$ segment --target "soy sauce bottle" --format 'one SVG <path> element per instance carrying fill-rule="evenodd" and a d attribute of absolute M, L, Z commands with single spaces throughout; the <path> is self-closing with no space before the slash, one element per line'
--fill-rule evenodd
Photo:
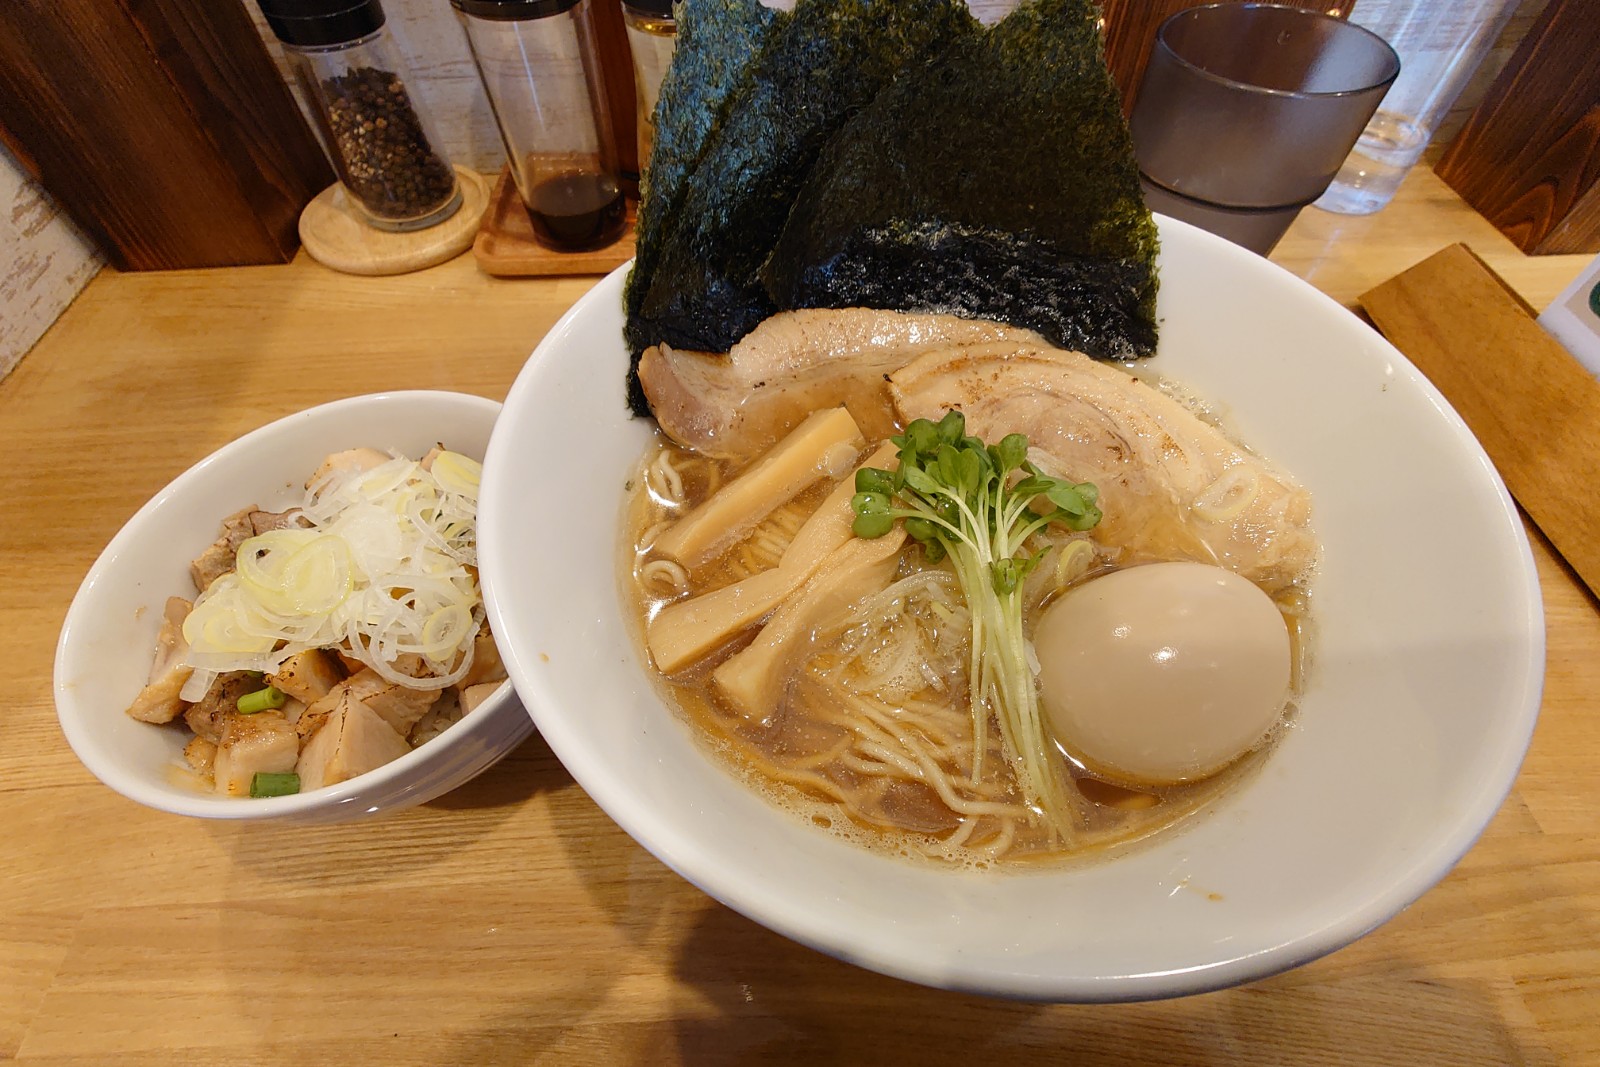
<path fill-rule="evenodd" d="M 625 222 L 625 202 L 614 152 L 603 78 L 585 6 L 594 0 L 451 0 L 463 18 L 473 55 L 506 148 L 512 174 L 539 241 L 557 251 L 580 251 L 607 246 L 621 235 Z"/>

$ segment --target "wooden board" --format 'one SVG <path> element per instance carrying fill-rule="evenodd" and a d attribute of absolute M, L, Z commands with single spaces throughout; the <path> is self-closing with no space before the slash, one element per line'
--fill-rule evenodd
<path fill-rule="evenodd" d="M 372 227 L 341 184 L 330 186 L 309 203 L 300 217 L 299 232 L 307 252 L 320 263 L 340 272 L 363 275 L 391 275 L 423 269 L 443 262 L 467 250 L 471 246 L 487 206 L 489 192 L 488 179 L 459 165 L 456 170 L 463 200 L 453 215 L 424 229 L 402 232 L 383 231 Z"/>
<path fill-rule="evenodd" d="M 625 229 L 617 242 L 604 248 L 585 252 L 560 252 L 549 249 L 537 241 L 528 214 L 507 168 L 502 170 L 490 198 L 490 202 L 473 245 L 474 254 L 481 269 L 492 276 L 513 277 L 605 274 L 634 257 L 636 201 L 628 200 Z"/>
<path fill-rule="evenodd" d="M 110 4 L 101 0 L 61 0 L 51 3 L 0 3 L 0 137 L 118 267 L 140 270 L 283 262 L 298 246 L 295 226 L 302 207 L 333 179 L 333 174 L 240 3 L 199 0 L 145 0 Z"/>
<path fill-rule="evenodd" d="M 1551 0 L 1455 141 L 1436 166 L 1437 173 L 1523 250 L 1534 254 L 1600 252 L 1600 36 L 1595 31 L 1595 0 Z"/>
<path fill-rule="evenodd" d="M 1525 303 L 1464 244 L 1454 244 L 1361 296 L 1360 300 L 1373 322 L 1445 395 L 1483 444 L 1513 495 L 1593 592 L 1600 596 L 1600 498 L 1594 487 L 1600 479 L 1600 382 L 1539 326 Z"/>

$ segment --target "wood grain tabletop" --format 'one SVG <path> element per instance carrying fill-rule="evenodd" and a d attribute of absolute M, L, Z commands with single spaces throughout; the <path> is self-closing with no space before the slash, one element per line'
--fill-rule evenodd
<path fill-rule="evenodd" d="M 302 257 L 287 266 L 141 274 L 105 271 L 0 387 L 0 627 L 10 647 L 0 661 L 0 834 L 0 1056 L 24 1065 L 956 1063 L 1133 1065 L 1438 1064 L 1600 1064 L 1600 607 L 1532 529 L 1547 615 L 1548 669 L 1542 716 L 1516 787 L 1480 842 L 1442 883 L 1398 917 L 1350 947 L 1292 972 L 1238 989 L 1161 1003 L 1107 1007 L 1033 1005 L 934 991 L 858 969 L 787 941 L 711 900 L 653 859 L 595 807 L 536 735 L 480 779 L 436 802 L 366 824 L 298 829 L 190 820 L 145 809 L 103 787 L 76 760 L 57 727 L 50 686 L 54 644 L 69 601 L 91 562 L 123 522 L 171 478 L 240 433 L 318 401 L 382 389 L 445 388 L 502 398 L 530 349 L 594 279 L 495 280 L 480 273 L 469 255 L 418 274 L 387 278 L 337 276 Z M 1525 257 L 1422 168 L 1385 212 L 1359 220 L 1307 210 L 1272 258 L 1344 303 L 1450 243 L 1464 240 L 1533 305 L 1541 308 L 1575 276 L 1585 257 Z"/>

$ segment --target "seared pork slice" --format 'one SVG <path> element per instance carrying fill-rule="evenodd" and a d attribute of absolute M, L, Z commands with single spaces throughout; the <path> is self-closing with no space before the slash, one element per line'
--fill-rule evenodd
<path fill-rule="evenodd" d="M 310 705 L 323 697 L 344 678 L 344 671 L 338 659 L 323 649 L 310 649 L 291 656 L 282 663 L 277 673 L 268 676 L 267 681 L 290 696 Z"/>
<path fill-rule="evenodd" d="M 157 639 L 157 651 L 148 678 L 148 683 L 127 710 L 130 716 L 141 721 L 156 723 L 170 722 L 183 712 L 185 706 L 178 694 L 193 672 L 191 668 L 181 662 L 189 646 L 182 636 L 182 624 L 192 607 L 191 601 L 172 596 L 167 600 Z"/>
<path fill-rule="evenodd" d="M 346 698 L 301 751 L 294 768 L 299 773 L 301 790 L 305 791 L 339 783 L 383 765 L 410 751 L 408 743 L 373 711 L 362 703 Z"/>
<path fill-rule="evenodd" d="M 225 717 L 212 768 L 216 793 L 227 796 L 248 796 L 253 778 L 257 773 L 282 773 L 294 771 L 299 754 L 299 741 L 294 727 L 276 710 L 247 715 L 236 712 Z"/>
<path fill-rule="evenodd" d="M 878 539 L 853 538 L 829 555 L 800 592 L 780 606 L 752 643 L 712 671 L 713 683 L 720 694 L 737 712 L 754 721 L 765 721 L 776 712 L 788 671 L 812 640 L 852 604 L 887 587 L 897 570 L 899 551 L 905 539 L 904 529 L 898 526 Z"/>
<path fill-rule="evenodd" d="M 929 353 L 891 375 L 890 391 L 902 419 L 938 419 L 951 408 L 963 411 L 969 433 L 993 442 L 1012 432 L 1027 435 L 1033 460 L 1048 474 L 1096 484 L 1104 517 L 1093 533 L 1097 540 L 1157 557 L 1210 560 L 1273 591 L 1309 575 L 1319 552 L 1310 524 L 1311 500 L 1302 488 L 1173 399 L 1115 366 L 1044 345 L 1003 342 Z"/>
<path fill-rule="evenodd" d="M 393 457 L 381 451 L 366 446 L 329 454 L 306 482 L 306 489 L 318 492 L 323 483 L 334 476 L 368 471 L 390 461 Z"/>
<path fill-rule="evenodd" d="M 867 440 L 880 440 L 895 431 L 884 386 L 887 375 L 931 348 L 962 346 L 1005 339 L 1039 340 L 1031 331 L 993 323 L 932 314 L 914 314 L 868 309 L 790 311 L 772 316 L 736 344 L 726 356 L 673 350 L 662 345 L 645 351 L 638 369 L 640 382 L 662 431 L 678 443 L 715 457 L 749 459 L 773 444 L 814 411 L 843 404 L 855 419 Z"/>
<path fill-rule="evenodd" d="M 411 747 L 415 748 L 435 738 L 463 717 L 464 711 L 461 702 L 461 694 L 457 686 L 445 690 L 431 708 L 413 727 L 408 737 Z"/>
<path fill-rule="evenodd" d="M 219 743 L 227 718 L 237 714 L 237 702 L 239 697 L 264 688 L 264 682 L 241 671 L 219 675 L 203 697 L 184 712 L 184 719 L 194 734 L 214 743 Z"/>
<path fill-rule="evenodd" d="M 363 669 L 335 686 L 325 695 L 310 704 L 297 720 L 296 726 L 303 738 L 311 736 L 320 730 L 326 718 L 351 702 L 362 704 L 382 719 L 398 734 L 404 737 L 439 697 L 439 690 L 412 689 L 389 681 L 370 669 Z"/>
<path fill-rule="evenodd" d="M 239 546 L 255 535 L 250 516 L 259 510 L 252 504 L 225 518 L 222 523 L 222 530 L 217 540 L 190 564 L 191 576 L 196 592 L 204 592 L 217 578 L 234 570 Z"/>
<path fill-rule="evenodd" d="M 652 545 L 652 553 L 692 568 L 712 561 L 744 538 L 767 516 L 821 478 L 835 478 L 854 463 L 865 443 L 855 422 L 845 407 L 837 407 L 812 413 L 759 460 L 663 532 Z"/>

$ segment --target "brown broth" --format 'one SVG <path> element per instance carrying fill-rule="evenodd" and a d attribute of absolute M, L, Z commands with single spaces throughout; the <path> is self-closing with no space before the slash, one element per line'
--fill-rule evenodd
<path fill-rule="evenodd" d="M 848 664 L 860 659 L 861 624 L 817 635 L 792 673 L 777 713 L 765 722 L 749 722 L 722 702 L 711 683 L 712 670 L 751 641 L 759 623 L 679 674 L 653 676 L 661 695 L 730 770 L 780 808 L 835 834 L 873 849 L 910 857 L 930 857 L 977 869 L 1095 854 L 1166 829 L 1214 802 L 1257 768 L 1284 726 L 1230 768 L 1201 782 L 1158 788 L 1132 789 L 1095 776 L 1064 751 L 1059 767 L 1072 781 L 1079 826 L 1072 844 L 1061 842 L 1035 812 L 1025 809 L 1010 768 L 999 754 L 998 728 L 991 715 L 986 725 L 989 750 L 982 779 L 962 799 L 1020 809 L 1013 817 L 957 813 L 926 783 L 861 774 L 850 725 L 841 725 L 840 702 L 850 702 L 900 727 L 900 738 L 927 751 L 964 728 L 968 749 L 972 737 L 966 690 L 968 646 L 964 621 L 954 628 L 960 639 L 926 662 L 925 683 L 886 694 L 859 691 Z M 668 602 L 724 586 L 774 565 L 801 522 L 815 509 L 832 486 L 817 485 L 761 523 L 751 537 L 720 559 L 688 573 L 688 592 L 675 593 L 642 576 L 649 549 L 640 543 L 662 519 L 682 514 L 741 472 L 737 466 L 693 454 L 663 440 L 646 456 L 630 486 L 619 573 L 636 641 L 647 661 L 644 637 L 649 621 Z M 681 473 L 686 502 L 675 510 L 661 507 L 660 478 L 648 469 L 663 451 Z M 1137 557 L 1102 546 L 1097 565 L 1079 581 L 1134 563 L 1187 558 L 1176 545 L 1171 556 Z M 927 566 L 918 547 L 901 549 L 899 578 L 948 568 Z M 1297 679 L 1305 597 L 1295 590 L 1288 624 L 1296 647 Z M 1029 629 L 1054 596 L 1049 590 L 1034 597 L 1024 620 Z M 940 767 L 970 782 L 971 758 L 939 761 Z M 936 721 L 919 710 L 934 705 L 943 709 Z M 922 634 L 938 632 L 938 625 L 922 625 Z"/>

